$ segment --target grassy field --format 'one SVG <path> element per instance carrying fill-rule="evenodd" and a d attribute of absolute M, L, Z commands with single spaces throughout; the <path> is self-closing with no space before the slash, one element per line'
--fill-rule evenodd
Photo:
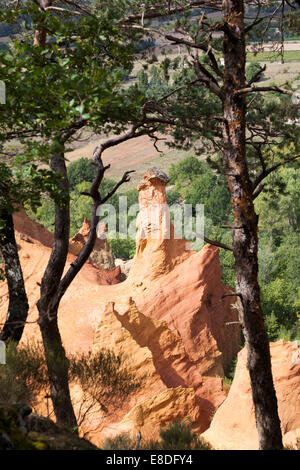
<path fill-rule="evenodd" d="M 266 52 L 260 52 L 256 54 L 249 52 L 247 54 L 247 62 L 281 62 L 281 56 L 280 54 L 268 51 L 264 51 Z M 286 62 L 295 61 L 299 61 L 300 63 L 300 50 L 291 50 L 289 51 L 285 51 L 284 54 L 284 61 Z"/>

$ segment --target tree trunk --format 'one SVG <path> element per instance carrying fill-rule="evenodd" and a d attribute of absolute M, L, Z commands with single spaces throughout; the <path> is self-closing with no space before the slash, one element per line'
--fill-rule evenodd
<path fill-rule="evenodd" d="M 54 411 L 58 424 L 72 427 L 77 434 L 77 422 L 73 408 L 70 394 L 68 377 L 69 363 L 62 342 L 58 326 L 58 305 L 54 300 L 57 294 L 58 287 L 64 270 L 68 252 L 70 223 L 69 202 L 69 188 L 66 167 L 64 157 L 64 151 L 60 153 L 54 154 L 51 160 L 51 167 L 55 172 L 63 177 L 59 187 L 64 190 L 67 200 L 60 206 L 56 204 L 55 215 L 55 229 L 54 242 L 50 258 L 41 283 L 41 296 L 37 304 L 39 312 L 39 324 L 43 341 L 47 365 L 48 375 L 50 386 L 50 394 L 53 405 Z M 34 45 L 44 48 L 46 44 L 47 34 L 43 28 L 36 28 L 34 39 Z M 41 0 L 41 6 L 45 8 L 52 5 L 52 0 Z"/>
<path fill-rule="evenodd" d="M 70 220 L 69 209 L 69 189 L 64 156 L 63 152 L 52 157 L 51 162 L 51 167 L 58 174 L 63 176 L 60 186 L 64 190 L 67 200 L 60 206 L 56 205 L 54 246 L 53 246 L 50 258 L 41 283 L 41 296 L 37 304 L 39 312 L 39 323 L 44 345 L 50 385 L 50 389 L 55 415 L 58 423 L 72 427 L 76 427 L 77 423 L 72 404 L 69 390 L 68 375 L 69 363 L 64 350 L 58 326 L 57 317 L 57 304 L 53 303 L 64 269 L 67 257 L 68 251 Z"/>
<path fill-rule="evenodd" d="M 246 103 L 245 95 L 234 95 L 235 91 L 245 87 L 245 72 L 246 52 L 244 22 L 244 2 L 240 0 L 223 0 L 223 11 L 225 23 L 224 46 L 224 58 L 225 64 L 223 113 L 224 119 L 223 137 L 225 146 L 224 151 L 224 164 L 234 217 L 234 225 L 242 229 L 233 229 L 233 249 L 235 260 L 236 284 L 236 290 L 241 299 L 242 307 L 240 314 L 240 321 L 242 325 L 248 352 L 247 366 L 249 370 L 260 449 L 266 450 L 282 448 L 282 438 L 276 396 L 272 377 L 269 341 L 264 324 L 260 299 L 260 291 L 258 283 L 258 244 L 257 229 L 258 221 L 253 202 L 252 187 L 247 168 L 245 133 Z"/>
<path fill-rule="evenodd" d="M 9 293 L 9 304 L 6 321 L 1 333 L 0 339 L 7 342 L 12 341 L 17 343 L 20 341 L 24 328 L 24 322 L 26 322 L 29 308 L 23 276 L 18 254 L 18 250 L 15 237 L 13 219 L 12 215 L 3 210 L 1 214 L 1 218 L 6 224 L 0 236 L 0 249 L 4 260 L 5 270 Z"/>

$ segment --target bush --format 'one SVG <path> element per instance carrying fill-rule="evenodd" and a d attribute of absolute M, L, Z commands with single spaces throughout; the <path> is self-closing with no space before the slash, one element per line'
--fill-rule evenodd
<path fill-rule="evenodd" d="M 110 238 L 109 237 L 108 242 L 111 247 L 113 254 L 115 258 L 120 258 L 124 260 L 128 260 L 133 258 L 135 254 L 135 252 L 136 244 L 134 239 L 126 238 L 128 239 L 120 239 L 118 235 L 117 234 L 116 238 Z"/>
<path fill-rule="evenodd" d="M 246 68 L 246 77 L 247 81 L 250 81 L 261 68 L 261 65 L 257 62 L 251 62 Z M 264 76 L 263 72 L 262 72 L 258 81 L 261 81 L 264 77 Z"/>
<path fill-rule="evenodd" d="M 94 354 L 78 354 L 69 356 L 69 382 L 79 382 L 83 391 L 88 393 L 90 403 L 99 404 L 103 410 L 111 403 L 114 407 L 134 390 L 140 386 L 142 379 L 138 379 L 123 366 L 123 358 L 111 351 L 101 350 Z M 41 391 L 46 395 L 49 387 L 46 362 L 42 345 L 36 342 L 17 348 L 11 343 L 7 349 L 7 363 L 0 366 L 0 402 L 11 404 L 23 402 L 27 403 L 34 408 L 41 399 Z"/>
<path fill-rule="evenodd" d="M 210 450 L 210 445 L 202 440 L 196 433 L 192 432 L 191 428 L 191 424 L 179 420 L 175 420 L 164 429 L 160 430 L 161 445 L 163 450 Z"/>
<path fill-rule="evenodd" d="M 37 404 L 37 398 L 41 391 L 48 387 L 46 363 L 38 343 L 31 343 L 26 346 L 16 349 L 15 344 L 9 344 L 7 348 L 6 357 L 6 364 L 0 366 L 0 402 L 11 404 L 19 402 L 26 402 L 33 406 Z"/>
<path fill-rule="evenodd" d="M 124 433 L 122 433 L 112 438 L 108 438 L 103 442 L 102 447 L 103 450 L 132 450 L 136 448 L 137 442 L 131 438 L 128 434 Z"/>
<path fill-rule="evenodd" d="M 70 357 L 69 380 L 79 382 L 83 391 L 86 392 L 104 409 L 111 403 L 115 406 L 120 403 L 133 391 L 141 385 L 141 379 L 137 379 L 135 375 L 131 374 L 123 365 L 123 359 L 120 355 L 116 355 L 113 351 L 105 350 L 99 350 L 96 354 L 88 353 L 75 354 Z"/>

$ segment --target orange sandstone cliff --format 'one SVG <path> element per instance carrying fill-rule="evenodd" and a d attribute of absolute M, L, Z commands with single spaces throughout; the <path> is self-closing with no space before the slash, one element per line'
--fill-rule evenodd
<path fill-rule="evenodd" d="M 245 348 L 238 354 L 238 361 L 233 382 L 226 400 L 216 412 L 210 427 L 202 436 L 216 449 L 229 450 L 258 450 L 258 439 L 251 393 L 249 373 L 246 365 L 247 353 Z M 298 341 L 292 342 L 281 340 L 270 344 L 273 377 L 278 403 L 278 410 L 280 419 L 284 445 L 294 447 L 300 440 L 300 346 Z"/>
<path fill-rule="evenodd" d="M 240 328 L 236 323 L 238 314 L 232 307 L 232 298 L 223 296 L 231 291 L 222 284 L 218 248 L 207 244 L 200 252 L 191 251 L 186 240 L 176 238 L 166 205 L 166 186 L 169 178 L 157 168 L 151 168 L 138 186 L 139 192 L 140 212 L 137 219 L 136 255 L 126 281 L 113 285 L 99 285 L 99 270 L 89 264 L 85 265 L 62 299 L 59 311 L 59 326 L 65 349 L 70 352 L 97 350 L 107 348 L 124 355 L 126 367 L 143 377 L 143 386 L 125 400 L 122 407 L 109 416 L 100 410 L 94 410 L 93 414 L 82 426 L 82 431 L 98 445 L 105 436 L 123 431 L 135 433 L 139 429 L 143 436 L 156 437 L 160 426 L 178 418 L 191 418 L 195 430 L 202 432 L 208 428 L 213 412 L 226 398 L 220 377 L 240 348 Z M 38 243 L 31 243 L 18 237 L 20 256 L 30 304 L 29 322 L 37 318 L 36 302 L 40 293 L 38 286 L 50 254 L 49 246 Z M 33 337 L 40 338 L 38 326 L 34 323 L 26 325 L 23 337 L 24 342 Z M 7 289 L 3 283 L 0 287 L 1 321 L 7 306 Z M 71 390 L 75 409 L 80 408 L 81 392 L 76 385 Z M 72 262 L 74 258 L 70 253 L 68 263 Z"/>

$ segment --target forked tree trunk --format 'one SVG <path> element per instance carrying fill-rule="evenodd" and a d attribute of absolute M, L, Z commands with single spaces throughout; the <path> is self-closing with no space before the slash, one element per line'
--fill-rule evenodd
<path fill-rule="evenodd" d="M 63 153 L 52 156 L 51 167 L 58 174 L 62 175 L 63 178 L 60 184 L 61 188 L 65 191 L 66 201 L 60 206 L 56 205 L 54 243 L 49 261 L 41 283 L 41 296 L 37 304 L 39 312 L 39 324 L 44 344 L 50 387 L 50 393 L 53 404 L 55 415 L 58 423 L 64 425 L 75 428 L 77 423 L 72 404 L 70 395 L 68 377 L 69 362 L 66 356 L 58 327 L 57 312 L 57 304 L 53 305 L 53 299 L 55 298 L 57 291 L 64 269 L 67 257 L 68 251 L 70 220 L 69 209 L 69 189 L 65 162 Z"/>
<path fill-rule="evenodd" d="M 58 288 L 64 269 L 68 252 L 70 223 L 69 202 L 69 188 L 66 167 L 63 152 L 53 155 L 51 162 L 51 167 L 58 175 L 60 174 L 63 178 L 60 185 L 64 191 L 67 200 L 59 207 L 56 203 L 55 216 L 55 229 L 54 242 L 50 258 L 41 283 L 41 295 L 37 305 L 39 312 L 39 326 L 41 331 L 45 353 L 50 387 L 50 395 L 53 405 L 54 411 L 58 424 L 68 426 L 72 428 L 77 432 L 77 422 L 72 404 L 69 387 L 68 373 L 69 369 L 69 362 L 63 346 L 58 326 L 58 304 L 52 302 L 56 296 Z M 46 44 L 47 34 L 45 30 L 38 28 L 35 32 L 34 41 L 34 45 L 44 48 Z M 51 6 L 53 0 L 41 0 L 41 6 L 44 8 Z"/>
<path fill-rule="evenodd" d="M 223 115 L 224 119 L 224 125 L 223 134 L 225 147 L 224 152 L 224 164 L 234 217 L 234 226 L 243 228 L 233 229 L 233 249 L 235 260 L 236 284 L 236 292 L 240 295 L 242 306 L 240 313 L 240 321 L 242 325 L 248 352 L 248 358 L 247 365 L 249 370 L 260 449 L 282 449 L 282 438 L 276 396 L 272 377 L 269 341 L 264 324 L 260 299 L 260 291 L 258 283 L 258 244 L 257 229 L 258 221 L 253 202 L 252 189 L 247 167 L 245 133 L 246 102 L 245 95 L 234 95 L 235 91 L 245 87 L 245 71 L 246 53 L 244 23 L 244 2 L 240 0 L 223 0 L 223 7 L 224 19 L 228 26 L 225 30 L 224 39 L 224 57 L 225 65 Z"/>
<path fill-rule="evenodd" d="M 24 322 L 26 322 L 29 308 L 21 266 L 20 264 L 17 245 L 14 232 L 13 216 L 4 210 L 1 213 L 1 218 L 4 222 L 5 226 L 0 235 L 0 250 L 4 259 L 5 271 L 9 294 L 9 303 L 6 321 L 0 335 L 0 339 L 6 342 L 12 341 L 17 343 L 20 341 L 24 328 Z"/>

